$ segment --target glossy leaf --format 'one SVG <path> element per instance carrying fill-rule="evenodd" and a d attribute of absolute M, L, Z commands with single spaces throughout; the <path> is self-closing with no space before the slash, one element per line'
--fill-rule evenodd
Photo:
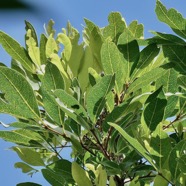
<path fill-rule="evenodd" d="M 32 62 L 28 56 L 27 52 L 26 51 L 23 47 L 20 46 L 20 44 L 8 35 L 1 31 L 0 32 L 0 45 L 1 43 L 3 47 L 10 56 L 14 59 L 19 61 L 24 67 L 25 68 L 29 71 L 33 73 L 34 73 L 35 70 Z"/>
<path fill-rule="evenodd" d="M 64 89 L 64 87 L 65 87 L 63 78 L 60 72 L 57 67 L 53 64 L 52 63 L 48 63 L 45 69 L 45 74 L 42 80 L 42 91 L 44 107 L 45 107 L 46 111 L 54 121 L 60 125 L 63 124 L 64 116 L 64 114 L 60 108 L 56 103 L 55 98 L 51 95 L 53 90 L 60 89 Z"/>
<path fill-rule="evenodd" d="M 174 32 L 182 37 L 186 39 L 186 28 L 185 30 L 186 21 L 181 14 L 174 9 L 172 8 L 168 10 L 166 8 L 159 0 L 156 3 L 156 13 L 158 17 L 159 20 L 169 25 Z"/>
<path fill-rule="evenodd" d="M 23 161 L 33 166 L 43 166 L 45 165 L 42 159 L 41 160 L 41 156 L 39 152 L 36 152 L 36 151 L 29 148 L 21 147 L 13 147 L 10 149 L 14 150 Z"/>
<path fill-rule="evenodd" d="M 122 91 L 124 82 L 126 81 L 126 77 L 124 76 L 128 73 L 127 72 L 124 66 L 121 53 L 119 51 L 117 48 L 117 47 L 113 42 L 105 41 L 107 42 L 103 43 L 101 50 L 101 58 L 104 71 L 105 74 L 110 74 L 114 75 L 115 73 L 115 86 L 116 92 L 119 96 Z"/>
<path fill-rule="evenodd" d="M 111 75 L 107 75 L 103 77 L 96 85 L 92 87 L 87 96 L 87 101 L 86 99 L 87 105 L 87 109 L 89 116 L 93 123 L 95 122 L 105 105 L 106 103 L 106 97 L 109 92 L 110 92 L 114 85 L 115 78 L 116 77 Z"/>
<path fill-rule="evenodd" d="M 109 25 L 104 28 L 103 31 L 103 35 L 106 40 L 109 36 L 112 40 L 112 41 L 116 43 L 120 34 L 123 32 L 126 27 L 126 25 L 125 20 L 124 20 L 119 12 L 114 12 L 110 13 L 108 17 Z"/>
<path fill-rule="evenodd" d="M 145 103 L 145 107 L 143 113 L 142 119 L 141 121 L 146 127 L 147 125 L 147 130 L 154 131 L 159 123 L 161 122 L 164 116 L 165 108 L 167 104 L 167 102 L 165 98 L 165 96 L 162 90 L 162 87 L 161 87 L 152 94 L 148 97 Z"/>
<path fill-rule="evenodd" d="M 123 130 L 120 126 L 113 123 L 109 123 L 109 125 L 113 126 L 123 137 L 133 148 L 147 160 L 155 169 L 157 169 L 156 165 L 155 165 L 151 156 L 143 146 L 134 138 L 133 138 L 128 134 L 127 133 L 127 132 Z"/>
<path fill-rule="evenodd" d="M 4 96 L 0 98 L 0 112 L 9 114 L 15 116 L 19 118 L 24 118 L 26 119 L 31 118 L 37 120 L 38 120 L 40 116 L 35 96 L 31 86 L 30 85 L 23 76 L 14 70 L 4 67 L 0 67 L 0 80 L 1 78 L 0 87 L 0 91 L 3 95 Z"/>
<path fill-rule="evenodd" d="M 92 184 L 90 180 L 85 171 L 85 170 L 82 169 L 76 162 L 72 162 L 72 174 L 73 178 L 77 184 L 79 186 L 86 186 L 84 185 L 88 186 L 92 186 Z"/>

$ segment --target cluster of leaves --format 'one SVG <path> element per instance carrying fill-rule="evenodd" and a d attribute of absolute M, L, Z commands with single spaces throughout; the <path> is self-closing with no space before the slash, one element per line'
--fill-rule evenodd
<path fill-rule="evenodd" d="M 186 20 L 174 9 L 167 10 L 161 2 L 157 0 L 156 11 L 159 20 L 169 25 L 176 35 L 154 32 L 155 36 L 149 39 L 143 39 L 143 26 L 134 21 L 128 25 L 118 12 L 111 13 L 108 18 L 109 24 L 105 28 L 100 28 L 89 20 L 85 18 L 85 27 L 83 33 L 83 41 L 79 44 L 80 35 L 77 30 L 68 23 L 66 28 L 56 35 L 53 26 L 54 22 L 50 21 L 46 27 L 46 34 L 41 34 L 39 41 L 33 26 L 26 21 L 25 49 L 5 33 L 0 31 L 0 42 L 3 47 L 12 58 L 11 68 L 7 68 L 4 64 L 0 64 L 0 112 L 14 116 L 18 120 L 10 124 L 11 130 L 0 131 L 0 137 L 5 140 L 17 144 L 10 149 L 16 152 L 22 161 L 15 164 L 15 168 L 21 168 L 24 173 L 32 174 L 38 172 L 42 172 L 43 176 L 51 185 L 60 186 L 76 185 L 81 186 L 119 186 L 128 185 L 132 186 L 149 185 L 153 182 L 155 186 L 161 185 L 166 186 L 170 184 L 178 186 L 186 184 L 186 88 L 186 30 Z M 65 160 L 62 153 L 65 148 L 71 149 L 71 160 Z M 19 185 L 40 185 L 35 183 L 20 183 Z"/>

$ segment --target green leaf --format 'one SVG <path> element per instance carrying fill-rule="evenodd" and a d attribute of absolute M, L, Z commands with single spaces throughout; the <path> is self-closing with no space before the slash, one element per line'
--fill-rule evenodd
<path fill-rule="evenodd" d="M 92 186 L 92 184 L 90 180 L 85 171 L 85 170 L 82 169 L 76 162 L 72 162 L 72 174 L 73 178 L 78 185 L 79 186 L 86 186 L 84 185 L 88 186 Z"/>
<path fill-rule="evenodd" d="M 28 48 L 28 53 L 30 57 L 36 66 L 39 67 L 41 63 L 40 60 L 40 52 L 39 47 L 38 47 L 36 42 L 34 38 L 32 37 L 32 33 L 30 29 L 27 31 L 26 38 L 26 44 Z"/>
<path fill-rule="evenodd" d="M 166 8 L 159 0 L 157 1 L 156 2 L 156 13 L 158 17 L 159 20 L 169 25 L 174 32 L 182 37 L 186 39 L 186 21 L 181 14 L 174 9 L 172 8 L 168 10 Z"/>
<path fill-rule="evenodd" d="M 186 77 L 184 76 L 179 76 L 177 80 L 178 83 L 180 87 L 184 89 L 185 91 L 186 89 L 186 83 L 185 79 Z"/>
<path fill-rule="evenodd" d="M 23 76 L 14 70 L 4 67 L 0 67 L 0 80 L 1 78 L 0 87 L 0 91 L 2 95 L 3 93 L 3 99 L 1 96 L 0 101 L 0 112 L 10 114 L 19 118 L 23 118 L 27 119 L 31 118 L 35 120 L 39 120 L 40 116 L 35 96 L 31 86 L 30 85 Z"/>
<path fill-rule="evenodd" d="M 23 182 L 25 183 L 20 183 L 15 186 L 43 186 L 41 185 L 36 183 L 30 182 Z"/>
<path fill-rule="evenodd" d="M 169 94 L 175 94 L 178 90 L 177 80 L 178 74 L 175 70 L 171 68 L 172 69 L 168 69 L 156 82 L 156 87 L 159 87 L 163 85 L 163 89 L 164 93 L 168 95 Z M 174 115 L 170 115 L 172 114 L 175 108 L 178 101 L 178 97 L 173 95 L 171 96 L 167 96 L 167 105 L 164 112 L 164 117 L 165 119 Z"/>
<path fill-rule="evenodd" d="M 103 43 L 103 39 L 101 33 L 101 32 L 98 26 L 97 26 L 93 23 L 87 19 L 84 19 L 86 24 L 86 26 L 84 32 L 84 39 L 86 44 L 90 46 L 92 53 L 92 55 L 94 60 L 94 64 L 93 68 L 98 72 L 101 72 L 102 70 L 101 57 L 100 53 L 102 44 Z"/>
<path fill-rule="evenodd" d="M 80 69 L 79 67 L 78 77 L 78 81 L 79 81 L 82 92 L 85 92 L 87 90 L 89 83 L 89 68 L 93 67 L 94 61 L 92 54 L 92 52 L 89 46 L 87 46 L 84 51 L 84 54 L 80 62 L 81 64 Z M 76 66 L 77 65 L 73 65 L 74 69 Z M 97 72 L 93 69 L 95 72 L 95 73 Z M 75 50 L 74 52 L 77 50 L 73 49 Z"/>
<path fill-rule="evenodd" d="M 71 168 L 72 164 L 70 161 L 64 159 L 60 159 L 62 160 L 59 160 L 47 166 L 47 168 L 51 169 L 52 170 L 63 177 L 66 181 L 74 183 L 72 182 L 74 182 L 72 177 L 71 170 L 72 172 Z"/>
<path fill-rule="evenodd" d="M 150 153 L 153 157 L 156 164 L 159 168 L 160 173 L 163 169 L 167 169 L 167 157 L 169 156 L 170 152 L 172 149 L 171 140 L 167 134 L 167 133 L 163 131 L 162 126 L 163 125 L 159 125 L 155 131 L 154 131 L 150 140 L 150 148 L 148 148 L 148 149 Z"/>
<path fill-rule="evenodd" d="M 97 184 L 95 185 L 100 186 L 105 186 L 107 183 L 107 174 L 105 169 L 100 165 L 99 164 L 96 170 L 96 182 Z"/>
<path fill-rule="evenodd" d="M 15 169 L 16 168 L 18 168 L 22 169 L 22 172 L 25 173 L 29 173 L 29 175 L 31 175 L 36 172 L 39 171 L 35 169 L 28 165 L 23 162 L 18 162 L 14 164 Z"/>
<path fill-rule="evenodd" d="M 124 20 L 119 12 L 111 12 L 108 17 L 109 25 L 104 28 L 103 31 L 103 36 L 106 40 L 109 36 L 115 44 L 116 43 L 117 43 L 118 38 L 122 32 L 123 32 L 126 27 L 126 25 L 125 20 Z"/>
<path fill-rule="evenodd" d="M 164 186 L 168 186 L 169 184 L 162 176 L 158 175 L 157 175 L 154 180 L 154 186 L 161 186 L 159 185 Z"/>
<path fill-rule="evenodd" d="M 25 28 L 27 32 L 30 28 L 31 32 L 31 37 L 35 40 L 36 44 L 37 47 L 38 45 L 38 43 L 37 34 L 32 24 L 29 22 L 25 20 L 25 26 L 26 24 Z"/>
<path fill-rule="evenodd" d="M 52 91 L 56 90 L 57 89 L 64 89 L 64 81 L 62 76 L 60 72 L 57 67 L 53 64 L 52 63 L 48 63 L 46 66 L 45 70 L 45 74 L 43 78 L 42 79 L 42 86 L 41 86 L 43 98 L 44 108 L 45 106 L 46 111 L 53 120 L 60 125 L 63 124 L 64 116 L 64 114 L 60 108 L 56 103 L 55 99 L 52 95 Z"/>
<path fill-rule="evenodd" d="M 109 186 L 116 186 L 116 184 L 114 180 L 113 176 L 110 176 L 109 181 Z"/>
<path fill-rule="evenodd" d="M 119 125 L 113 123 L 109 123 L 109 125 L 113 126 L 124 138 L 137 152 L 143 156 L 143 158 L 144 158 L 156 169 L 157 169 L 156 165 L 155 165 L 151 156 L 148 152 L 136 139 L 131 137 L 131 136 L 127 134 L 127 132 L 122 129 Z"/>
<path fill-rule="evenodd" d="M 156 44 L 153 44 L 149 45 L 143 49 L 140 53 L 140 57 L 136 67 L 134 70 L 133 74 L 132 75 L 133 78 L 131 79 L 136 79 L 134 78 L 139 77 L 146 73 L 148 69 L 149 64 L 152 63 L 152 62 L 154 59 L 158 54 L 160 50 L 157 46 Z"/>
<path fill-rule="evenodd" d="M 63 90 L 56 90 L 55 89 L 54 94 L 56 98 L 56 101 L 60 107 L 68 116 L 81 125 L 87 129 L 89 129 L 89 125 L 88 124 L 85 120 L 87 116 L 87 114 L 84 108 L 79 104 L 78 100 L 77 100 L 69 94 L 67 93 Z"/>
<path fill-rule="evenodd" d="M 143 33 L 144 29 L 142 24 L 137 24 L 139 23 L 135 20 L 136 21 L 132 21 L 128 27 L 129 31 L 130 31 L 135 39 L 142 39 L 144 34 Z"/>
<path fill-rule="evenodd" d="M 92 87 L 88 93 L 86 103 L 87 101 L 87 109 L 89 116 L 93 123 L 95 123 L 96 120 L 99 116 L 106 103 L 106 97 L 109 92 L 110 92 L 114 85 L 115 79 L 115 75 L 107 75 L 103 77 L 96 85 Z"/>
<path fill-rule="evenodd" d="M 42 159 L 41 160 L 41 156 L 39 152 L 36 152 L 36 151 L 29 148 L 21 147 L 12 147 L 11 149 L 15 151 L 18 155 L 24 162 L 33 166 L 43 166 L 45 165 Z"/>
<path fill-rule="evenodd" d="M 50 36 L 48 38 L 46 45 L 46 54 L 47 58 L 51 58 L 52 56 L 51 55 L 55 53 L 56 54 L 58 52 L 59 48 L 55 40 L 56 39 L 54 39 L 52 34 L 50 34 Z"/>
<path fill-rule="evenodd" d="M 168 58 L 169 62 L 173 64 L 175 69 L 179 72 L 185 74 L 186 74 L 186 53 L 185 46 L 177 45 L 167 45 L 166 47 L 166 45 L 162 47 L 163 49 L 163 53 L 165 58 Z"/>
<path fill-rule="evenodd" d="M 125 29 L 123 33 L 120 36 L 117 44 L 120 51 L 123 55 L 124 58 L 127 62 L 127 69 L 126 71 L 131 74 L 133 71 L 139 59 L 140 54 L 139 49 L 138 43 L 137 42 L 132 34 L 129 29 Z"/>
<path fill-rule="evenodd" d="M 180 161 L 179 159 L 185 154 L 186 144 L 186 140 L 183 140 L 181 141 L 177 144 L 176 145 L 172 150 L 170 153 L 169 158 L 169 168 L 172 176 L 175 181 L 178 179 L 181 173 L 182 168 L 182 164 L 181 163 L 180 165 Z M 181 165 L 181 167 L 179 166 Z"/>
<path fill-rule="evenodd" d="M 186 154 L 183 154 L 183 156 L 182 154 L 178 160 L 179 167 L 181 172 L 185 175 L 186 175 Z"/>
<path fill-rule="evenodd" d="M 41 64 L 46 64 L 47 60 L 46 54 L 45 50 L 46 52 L 46 47 L 47 39 L 45 35 L 43 34 L 41 34 L 40 39 L 40 60 Z"/>
<path fill-rule="evenodd" d="M 46 26 L 45 24 L 45 30 L 48 35 L 52 35 L 51 34 L 54 36 L 56 31 L 55 31 L 53 27 L 55 23 L 51 18 Z"/>
<path fill-rule="evenodd" d="M 122 55 L 119 51 L 117 47 L 113 42 L 107 41 L 104 43 L 103 44 L 101 50 L 101 56 L 102 64 L 104 71 L 105 75 L 110 74 L 114 75 L 115 73 L 115 84 L 116 92 L 119 96 L 122 91 L 123 87 L 124 82 L 125 84 L 126 78 L 125 76 L 127 73 L 123 62 Z"/>
<path fill-rule="evenodd" d="M 161 77 L 163 73 L 165 73 L 166 70 L 162 68 L 156 68 L 146 73 L 136 80 L 129 86 L 128 91 L 129 92 L 135 92 L 139 89 L 144 87 L 145 86 L 146 86 L 151 83 L 155 81 L 160 77 Z"/>
<path fill-rule="evenodd" d="M 165 109 L 165 108 L 167 104 L 167 100 L 166 102 L 165 96 L 162 90 L 162 87 L 160 87 L 160 88 L 150 95 L 147 99 L 145 103 L 145 107 L 143 111 L 142 119 L 141 121 L 144 126 L 147 126 L 147 130 L 154 131 L 159 123 L 163 120 Z"/>
<path fill-rule="evenodd" d="M 54 185 L 57 186 L 64 186 L 65 184 L 65 179 L 62 175 L 56 174 L 57 173 L 49 169 L 42 169 L 41 171 L 43 175 L 43 176 L 50 184 L 54 186 Z"/>
<path fill-rule="evenodd" d="M 80 72 L 85 65 L 86 64 L 90 62 L 87 60 L 86 63 L 83 62 L 83 56 L 87 54 L 86 53 L 87 48 L 86 47 L 84 52 L 84 47 L 83 43 L 79 44 L 79 39 L 80 35 L 77 30 L 73 28 L 70 24 L 69 22 L 68 25 L 68 29 L 69 31 L 68 36 L 70 43 L 68 45 L 69 50 L 68 48 L 69 57 L 65 59 L 70 68 L 75 78 L 76 77 L 77 77 Z M 91 55 L 88 55 L 89 56 L 89 60 L 91 61 Z M 66 52 L 67 48 L 66 47 L 64 52 Z M 86 59 L 87 59 L 87 55 L 86 57 Z M 85 76 L 84 79 L 86 79 Z M 86 69 L 86 67 L 84 68 Z"/>
<path fill-rule="evenodd" d="M 181 45 L 185 46 L 186 44 L 184 40 L 179 37 L 175 35 L 162 33 L 153 31 L 150 32 L 155 35 L 155 37 L 148 39 L 149 43 L 153 42 L 152 43 L 167 45 L 171 45 L 173 44 L 177 45 Z"/>
<path fill-rule="evenodd" d="M 34 143 L 37 147 L 38 143 L 39 143 L 43 141 L 39 134 L 35 132 L 29 131 L 31 130 L 20 129 L 20 130 L 4 131 L 0 131 L 0 138 L 1 138 L 7 141 L 22 145 L 28 145 L 26 146 L 34 145 Z"/>
<path fill-rule="evenodd" d="M 63 55 L 64 53 L 64 59 L 68 61 L 70 58 L 72 49 L 72 45 L 70 40 L 68 36 L 63 33 L 59 33 L 61 34 L 58 34 L 57 39 L 57 41 L 63 44 L 64 46 Z"/>
<path fill-rule="evenodd" d="M 23 47 L 20 46 L 20 44 L 8 35 L 1 31 L 0 32 L 0 45 L 1 43 L 3 47 L 10 56 L 14 59 L 20 62 L 24 67 L 25 68 L 29 71 L 33 73 L 35 73 L 35 70 L 33 64 L 28 55 L 26 51 Z"/>

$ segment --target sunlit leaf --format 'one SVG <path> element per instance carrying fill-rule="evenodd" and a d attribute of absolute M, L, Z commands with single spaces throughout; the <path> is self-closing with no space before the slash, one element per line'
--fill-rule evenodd
<path fill-rule="evenodd" d="M 125 29 L 123 33 L 120 36 L 117 44 L 120 51 L 123 55 L 124 58 L 127 62 L 127 72 L 131 74 L 133 71 L 139 59 L 140 54 L 139 51 L 139 47 L 137 42 L 132 34 L 129 29 Z"/>
<path fill-rule="evenodd" d="M 32 33 L 30 29 L 27 31 L 26 38 L 26 44 L 28 48 L 28 53 L 33 62 L 37 65 L 35 66 L 40 66 L 41 62 L 40 61 L 40 52 L 39 47 L 38 47 L 36 42 L 34 38 L 32 37 Z"/>
<path fill-rule="evenodd" d="M 38 170 L 35 169 L 27 164 L 26 164 L 23 162 L 19 162 L 15 163 L 14 167 L 17 168 L 23 169 L 22 170 L 23 173 L 28 173 L 32 175 L 34 173 L 38 171 Z"/>
<path fill-rule="evenodd" d="M 179 72 L 183 74 L 186 74 L 186 51 L 185 46 L 177 45 L 168 45 L 166 46 L 167 45 L 163 46 L 163 53 L 165 58 L 169 58 L 167 59 L 174 65 L 173 67 Z"/>
<path fill-rule="evenodd" d="M 124 20 L 119 12 L 111 12 L 108 17 L 109 25 L 104 28 L 103 31 L 103 35 L 106 40 L 109 36 L 111 38 L 113 42 L 117 43 L 118 38 L 121 33 L 123 32 L 126 27 L 126 25 L 125 20 Z"/>
<path fill-rule="evenodd" d="M 146 73 L 148 69 L 149 64 L 152 63 L 152 62 L 154 59 L 158 54 L 160 49 L 154 44 L 150 45 L 149 45 L 143 49 L 140 53 L 140 57 L 138 62 L 136 68 L 135 68 L 133 73 L 132 76 L 134 78 L 138 77 Z"/>
<path fill-rule="evenodd" d="M 182 37 L 186 39 L 186 21 L 181 14 L 174 9 L 172 8 L 168 10 L 166 8 L 159 0 L 157 1 L 156 2 L 156 13 L 158 17 L 159 20 L 169 25 L 174 32 Z"/>
<path fill-rule="evenodd" d="M 85 170 L 82 169 L 76 162 L 72 162 L 72 174 L 73 178 L 78 185 L 79 186 L 86 186 L 84 185 L 88 186 L 92 186 L 92 184 L 90 180 L 85 171 Z"/>
<path fill-rule="evenodd" d="M 35 40 L 36 44 L 36 46 L 38 46 L 38 42 L 36 30 L 35 29 L 31 23 L 25 20 L 25 26 L 26 24 L 25 28 L 27 32 L 30 28 L 31 32 L 31 37 Z"/>
<path fill-rule="evenodd" d="M 4 131 L 0 131 L 0 138 L 1 138 L 7 141 L 22 145 L 34 145 L 35 143 L 36 147 L 40 141 L 41 142 L 43 141 L 39 134 L 35 132 L 30 131 L 28 130 L 20 129 L 20 130 Z"/>
<path fill-rule="evenodd" d="M 162 75 L 166 70 L 162 68 L 156 68 L 146 73 L 136 80 L 129 86 L 128 91 L 129 92 L 134 92 L 143 87 L 146 86 L 151 83 L 155 81 L 160 77 L 162 76 Z"/>
<path fill-rule="evenodd" d="M 128 27 L 129 31 L 131 32 L 134 37 L 134 38 L 138 39 L 142 39 L 143 37 L 144 32 L 143 34 L 144 29 L 142 24 L 138 24 L 138 22 L 136 21 L 132 21 Z"/>
<path fill-rule="evenodd" d="M 121 54 L 117 48 L 117 47 L 113 42 L 105 41 L 107 42 L 103 43 L 101 50 L 101 58 L 104 71 L 105 74 L 110 74 L 114 75 L 115 73 L 115 84 L 116 92 L 119 96 L 122 91 L 124 82 L 126 81 L 126 77 L 127 72 L 124 65 Z"/>
<path fill-rule="evenodd" d="M 63 33 L 59 33 L 57 38 L 58 42 L 62 43 L 64 46 L 63 54 L 66 61 L 67 59 L 67 62 L 70 58 L 72 49 L 72 45 L 70 40 L 68 36 Z"/>
<path fill-rule="evenodd" d="M 35 70 L 33 64 L 28 55 L 26 51 L 23 47 L 20 46 L 20 44 L 8 35 L 1 31 L 0 32 L 0 45 L 1 43 L 3 47 L 10 56 L 16 60 L 18 60 L 24 67 L 25 68 L 29 71 L 33 73 L 35 72 Z"/>
<path fill-rule="evenodd" d="M 60 72 L 57 67 L 53 64 L 52 63 L 48 63 L 45 69 L 45 74 L 42 80 L 42 91 L 44 107 L 45 107 L 46 111 L 54 121 L 58 123 L 59 125 L 63 124 L 64 116 L 64 114 L 60 108 L 56 103 L 55 98 L 51 95 L 53 90 L 60 89 L 64 89 L 64 81 L 62 76 Z"/>
<path fill-rule="evenodd" d="M 96 85 L 92 87 L 87 96 L 87 101 L 86 99 L 87 105 L 87 109 L 90 119 L 91 117 L 92 122 L 95 122 L 105 105 L 106 103 L 106 97 L 109 92 L 110 92 L 114 85 L 115 77 L 114 75 L 107 75 L 103 77 Z"/>
<path fill-rule="evenodd" d="M 39 112 L 38 107 L 34 93 L 31 87 L 24 77 L 20 74 L 14 70 L 4 67 L 0 67 L 0 80 L 1 78 L 0 87 L 0 91 L 4 96 L 0 98 L 0 112 L 5 113 L 7 113 L 18 117 L 27 119 L 30 118 L 37 120 L 38 120 L 40 116 Z"/>
<path fill-rule="evenodd" d="M 36 152 L 36 151 L 29 148 L 21 147 L 13 147 L 10 149 L 14 150 L 23 161 L 33 166 L 43 166 L 45 165 L 42 159 L 41 160 L 41 156 L 39 152 Z"/>

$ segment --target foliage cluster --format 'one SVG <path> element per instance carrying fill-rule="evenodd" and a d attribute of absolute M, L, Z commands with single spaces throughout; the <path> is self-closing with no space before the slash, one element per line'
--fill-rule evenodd
<path fill-rule="evenodd" d="M 4 32 L 0 31 L 0 43 L 12 59 L 10 68 L 0 63 L 0 112 L 14 116 L 17 120 L 9 125 L 11 129 L 0 131 L 0 138 L 15 144 L 11 149 L 16 152 L 22 161 L 15 163 L 15 167 L 30 175 L 39 171 L 52 186 L 103 186 L 107 185 L 112 186 L 146 186 L 152 184 L 156 186 L 179 185 L 186 185 L 186 78 L 186 19 L 174 9 L 167 10 L 161 2 L 157 0 L 156 7 L 156 13 L 159 20 L 167 24 L 173 30 L 176 35 L 154 32 L 154 37 L 147 39 L 143 39 L 143 25 L 134 20 L 128 26 L 118 11 L 110 13 L 107 26 L 100 28 L 89 20 L 85 18 L 85 26 L 83 32 L 83 41 L 79 43 L 80 33 L 68 23 L 66 29 L 62 29 L 62 32 L 57 34 L 53 28 L 54 22 L 50 20 L 46 28 L 46 34 L 41 34 L 39 40 L 33 26 L 26 20 L 25 48 Z M 63 151 L 66 147 L 71 149 L 71 159 L 63 159 Z M 18 186 L 39 185 L 35 183 L 19 183 Z"/>

